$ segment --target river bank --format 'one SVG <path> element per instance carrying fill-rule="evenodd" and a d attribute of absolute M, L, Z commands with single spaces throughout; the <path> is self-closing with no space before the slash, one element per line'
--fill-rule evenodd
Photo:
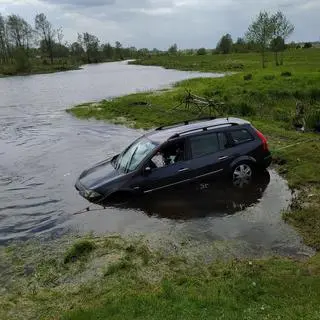
<path fill-rule="evenodd" d="M 162 239 L 161 245 L 140 237 L 122 237 L 116 235 L 105 237 L 66 238 L 47 242 L 34 241 L 27 243 L 18 243 L 5 248 L 0 248 L 1 291 L 0 314 L 1 319 L 154 319 L 235 319 L 318 319 L 320 312 L 319 306 L 320 278 L 320 264 L 319 255 L 307 260 L 298 261 L 282 258 L 234 260 L 226 257 L 222 251 L 229 246 L 223 242 L 207 243 L 205 250 L 199 250 L 197 243 L 189 242 L 174 243 Z M 213 252 L 220 252 L 225 259 L 213 260 L 209 258 Z"/>
<path fill-rule="evenodd" d="M 0 78 L 14 76 L 25 76 L 39 74 L 47 74 L 61 72 L 76 70 L 80 70 L 84 64 L 81 62 L 73 62 L 66 60 L 56 61 L 52 64 L 48 62 L 44 63 L 38 60 L 31 61 L 29 67 L 24 71 L 19 70 L 15 64 L 0 65 Z M 122 60 L 117 59 L 108 60 L 102 61 L 95 64 L 117 62 Z"/>
<path fill-rule="evenodd" d="M 0 78 L 14 76 L 25 76 L 37 74 L 47 74 L 66 71 L 77 70 L 81 69 L 81 65 L 79 64 L 32 64 L 28 70 L 24 71 L 20 71 L 16 69 L 15 65 L 0 65 Z"/>

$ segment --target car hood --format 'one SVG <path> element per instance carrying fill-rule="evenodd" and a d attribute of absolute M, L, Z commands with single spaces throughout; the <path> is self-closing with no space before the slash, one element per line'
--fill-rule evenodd
<path fill-rule="evenodd" d="M 109 159 L 104 161 L 97 164 L 91 168 L 85 171 L 81 174 L 79 179 L 81 184 L 87 189 L 91 189 L 101 184 L 112 180 L 118 177 L 123 175 L 123 173 L 117 170 L 113 167 L 111 163 L 111 159 Z"/>

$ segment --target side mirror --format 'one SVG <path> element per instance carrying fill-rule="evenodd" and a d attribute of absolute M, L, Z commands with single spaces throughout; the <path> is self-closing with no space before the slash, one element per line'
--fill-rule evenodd
<path fill-rule="evenodd" d="M 143 173 L 145 175 L 149 175 L 151 172 L 152 171 L 150 167 L 148 166 L 144 168 Z"/>

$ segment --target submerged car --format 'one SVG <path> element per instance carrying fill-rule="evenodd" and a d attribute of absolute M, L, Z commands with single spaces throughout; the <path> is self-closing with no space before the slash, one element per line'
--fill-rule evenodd
<path fill-rule="evenodd" d="M 106 201 L 125 197 L 129 195 L 150 193 L 165 189 L 169 189 L 181 184 L 194 181 L 200 182 L 217 176 L 225 175 L 235 186 L 242 187 L 250 183 L 251 179 L 258 170 L 267 168 L 271 162 L 271 155 L 268 149 L 267 140 L 261 132 L 256 129 L 247 121 L 236 118 L 207 118 L 186 121 L 159 128 L 142 136 L 131 144 L 121 153 L 96 165 L 82 173 L 76 183 L 76 188 L 83 197 L 94 203 L 101 203 Z"/>

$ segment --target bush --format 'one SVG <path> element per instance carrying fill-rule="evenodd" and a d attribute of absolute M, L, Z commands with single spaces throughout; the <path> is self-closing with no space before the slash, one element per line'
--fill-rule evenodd
<path fill-rule="evenodd" d="M 304 49 L 308 49 L 313 47 L 312 43 L 310 42 L 306 42 L 303 47 Z"/>
<path fill-rule="evenodd" d="M 291 117 L 290 113 L 289 113 L 285 110 L 278 108 L 273 111 L 273 119 L 277 121 L 288 122 L 290 122 L 292 120 Z"/>
<path fill-rule="evenodd" d="M 93 251 L 95 247 L 93 243 L 87 240 L 83 240 L 76 243 L 67 251 L 65 255 L 64 262 L 66 264 L 70 262 L 73 262 L 81 258 L 82 257 L 86 257 L 89 253 Z"/>
<path fill-rule="evenodd" d="M 292 75 L 292 73 L 288 71 L 284 71 L 286 72 L 282 72 L 281 75 L 283 77 L 291 77 Z"/>
<path fill-rule="evenodd" d="M 31 70 L 31 64 L 29 60 L 29 58 L 25 49 L 21 48 L 19 49 L 17 49 L 14 55 L 14 57 L 16 65 L 16 71 L 19 72 L 27 72 Z"/>
<path fill-rule="evenodd" d="M 206 55 L 207 53 L 206 49 L 205 48 L 201 48 L 197 50 L 197 55 Z"/>
<path fill-rule="evenodd" d="M 243 77 L 245 81 L 248 81 L 253 79 L 253 75 L 251 74 L 246 74 L 248 75 L 244 75 L 244 77 Z"/>
<path fill-rule="evenodd" d="M 240 104 L 240 109 L 239 107 L 240 111 L 239 109 L 240 113 L 240 115 L 243 116 L 255 115 L 256 111 L 254 107 L 254 106 L 248 104 L 244 102 Z"/>
<path fill-rule="evenodd" d="M 266 75 L 265 74 L 264 79 L 270 81 L 275 79 L 276 78 L 275 75 Z"/>
<path fill-rule="evenodd" d="M 305 118 L 306 128 L 311 129 L 311 130 L 315 129 L 318 124 L 319 124 L 320 120 L 320 109 L 316 109 L 318 110 L 314 110 L 308 113 Z"/>

